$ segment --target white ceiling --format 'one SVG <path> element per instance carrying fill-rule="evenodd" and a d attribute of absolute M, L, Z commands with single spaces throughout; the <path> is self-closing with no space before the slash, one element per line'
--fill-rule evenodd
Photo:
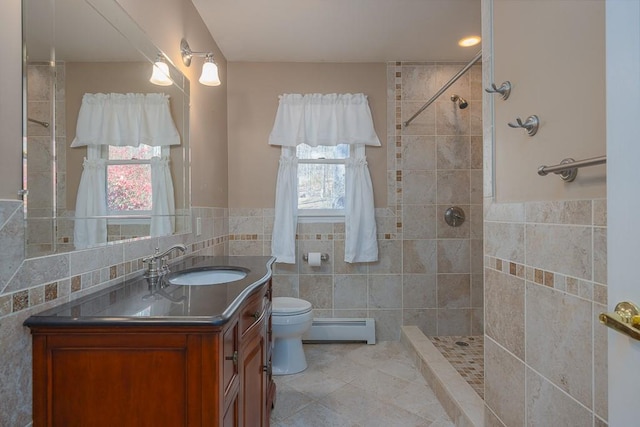
<path fill-rule="evenodd" d="M 480 47 L 462 48 L 457 45 L 458 39 L 470 35 L 480 35 L 481 29 L 480 0 L 191 0 L 228 61 L 323 62 L 447 61 L 469 61 L 478 51 Z"/>

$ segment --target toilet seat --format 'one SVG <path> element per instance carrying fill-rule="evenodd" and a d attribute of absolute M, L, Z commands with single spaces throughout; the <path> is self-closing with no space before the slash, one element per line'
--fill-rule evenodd
<path fill-rule="evenodd" d="M 273 316 L 291 316 L 298 315 L 310 312 L 312 308 L 312 304 L 307 301 L 302 299 L 287 297 L 277 297 L 272 299 L 272 312 Z"/>

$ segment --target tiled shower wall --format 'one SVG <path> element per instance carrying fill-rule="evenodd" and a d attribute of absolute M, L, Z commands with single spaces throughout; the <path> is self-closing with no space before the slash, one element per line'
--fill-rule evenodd
<path fill-rule="evenodd" d="M 376 215 L 380 260 L 374 263 L 348 264 L 344 262 L 344 224 L 306 223 L 298 224 L 297 261 L 295 265 L 277 264 L 274 279 L 274 295 L 299 297 L 312 302 L 315 317 L 370 317 L 376 319 L 377 339 L 382 340 L 399 340 L 401 325 L 417 325 L 426 335 L 458 335 L 483 334 L 482 222 L 482 108 L 481 65 L 475 66 L 406 128 L 401 125 L 465 64 L 412 63 L 394 62 L 387 65 L 387 191 L 388 207 L 376 209 Z M 273 209 L 232 209 L 230 213 L 229 248 L 231 255 L 270 255 Z M 444 211 L 451 206 L 463 207 L 467 219 L 461 227 L 453 228 L 444 223 Z M 308 252 L 329 253 L 329 260 L 320 267 L 311 267 L 302 261 L 302 255 Z M 470 107 L 460 110 L 449 98 L 454 93 L 466 99 Z"/>
<path fill-rule="evenodd" d="M 200 216 L 202 224 L 202 235 L 186 234 L 157 238 L 150 238 L 113 244 L 100 248 L 71 252 L 43 257 L 25 259 L 25 222 L 23 218 L 23 204 L 19 201 L 0 200 L 0 244 L 3 249 L 0 259 L 0 347 L 2 354 L 0 361 L 0 426 L 27 426 L 31 421 L 31 339 L 28 328 L 22 326 L 23 321 L 33 314 L 121 282 L 129 278 L 142 274 L 142 258 L 153 253 L 155 247 L 164 248 L 176 243 L 187 244 L 188 254 L 223 255 L 228 252 L 228 210 L 221 208 L 193 208 L 192 220 Z"/>
<path fill-rule="evenodd" d="M 494 204 L 488 199 L 485 216 L 486 255 L 485 260 L 485 394 L 487 426 L 605 426 L 607 417 L 607 328 L 599 324 L 596 316 L 607 308 L 606 261 L 606 199 Z"/>
<path fill-rule="evenodd" d="M 29 118 L 48 123 L 47 127 L 31 122 L 27 123 L 28 144 L 27 149 L 29 160 L 27 171 L 29 209 L 28 213 L 27 230 L 28 238 L 27 253 L 32 256 L 73 250 L 73 242 L 69 240 L 68 227 L 64 227 L 60 221 L 57 225 L 53 218 L 55 208 L 58 215 L 65 216 L 66 206 L 66 150 L 67 144 L 65 126 L 65 67 L 63 62 L 56 62 L 53 68 L 50 63 L 33 63 L 27 66 L 28 92 L 27 114 Z M 55 129 L 56 141 L 51 140 Z M 74 232 L 71 227 L 71 237 Z"/>

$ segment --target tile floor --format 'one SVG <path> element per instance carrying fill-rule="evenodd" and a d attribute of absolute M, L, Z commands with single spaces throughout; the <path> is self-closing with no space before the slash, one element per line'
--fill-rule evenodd
<path fill-rule="evenodd" d="M 295 426 L 308 427 L 448 427 L 454 426 L 434 394 L 414 365 L 403 343 L 388 341 L 374 345 L 358 344 L 304 344 L 309 368 L 298 374 L 275 377 L 277 388 L 277 400 L 271 419 L 271 427 Z"/>
<path fill-rule="evenodd" d="M 477 393 L 482 398 L 484 398 L 484 336 L 433 336 L 428 338 L 446 359 Z M 460 345 L 457 343 L 464 343 L 469 345 Z"/>

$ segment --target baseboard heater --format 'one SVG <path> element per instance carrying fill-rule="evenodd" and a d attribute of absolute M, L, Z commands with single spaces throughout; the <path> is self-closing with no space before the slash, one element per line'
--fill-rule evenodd
<path fill-rule="evenodd" d="M 375 321 L 371 318 L 314 318 L 312 325 L 308 332 L 302 336 L 303 341 L 310 342 L 361 342 L 365 341 L 369 344 L 375 344 Z"/>

